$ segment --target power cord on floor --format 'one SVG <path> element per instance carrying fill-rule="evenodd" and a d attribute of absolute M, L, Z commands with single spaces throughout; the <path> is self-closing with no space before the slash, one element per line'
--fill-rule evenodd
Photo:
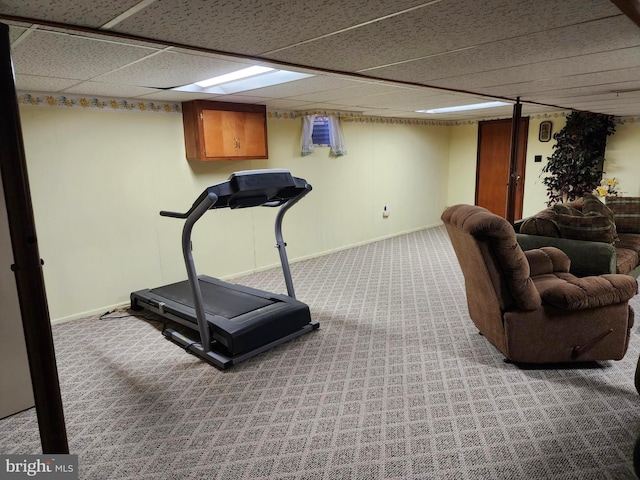
<path fill-rule="evenodd" d="M 109 320 L 114 320 L 131 317 L 159 324 L 162 326 L 162 334 L 168 326 L 165 321 L 152 314 L 148 314 L 132 310 L 128 307 L 122 307 L 111 310 L 109 310 L 99 316 L 98 319 L 106 321 Z"/>

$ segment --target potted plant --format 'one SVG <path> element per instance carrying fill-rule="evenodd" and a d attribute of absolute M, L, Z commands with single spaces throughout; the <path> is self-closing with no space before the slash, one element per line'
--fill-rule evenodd
<path fill-rule="evenodd" d="M 555 141 L 554 150 L 547 163 L 543 168 L 541 174 L 549 174 L 542 179 L 542 183 L 547 186 L 548 207 L 555 203 L 573 200 L 582 196 L 586 192 L 591 192 L 599 185 L 602 178 L 604 158 L 607 137 L 615 132 L 614 117 L 606 115 L 581 111 L 573 111 L 567 117 L 565 126 L 553 135 Z"/>

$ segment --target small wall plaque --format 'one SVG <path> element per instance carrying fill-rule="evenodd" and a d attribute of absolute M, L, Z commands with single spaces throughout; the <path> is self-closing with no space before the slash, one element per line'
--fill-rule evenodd
<path fill-rule="evenodd" d="M 540 123 L 539 132 L 539 141 L 542 142 L 546 142 L 550 141 L 552 132 L 552 122 L 550 121 L 544 121 Z"/>

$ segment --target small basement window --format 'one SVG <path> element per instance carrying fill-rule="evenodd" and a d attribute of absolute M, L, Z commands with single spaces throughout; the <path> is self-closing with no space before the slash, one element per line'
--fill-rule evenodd
<path fill-rule="evenodd" d="M 330 146 L 329 124 L 328 117 L 324 116 L 317 115 L 314 120 L 312 135 L 312 142 L 314 146 Z"/>

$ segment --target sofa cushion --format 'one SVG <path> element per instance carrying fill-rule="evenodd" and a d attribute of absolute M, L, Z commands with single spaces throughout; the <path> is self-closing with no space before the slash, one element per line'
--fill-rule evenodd
<path fill-rule="evenodd" d="M 622 274 L 627 274 L 631 272 L 638 264 L 639 260 L 639 256 L 638 252 L 630 249 L 616 247 L 616 272 Z"/>
<path fill-rule="evenodd" d="M 612 244 L 616 241 L 615 228 L 615 224 L 607 217 L 602 215 L 591 213 L 583 216 L 580 211 L 579 215 L 558 214 L 557 221 L 562 239 L 563 238 L 578 240 L 594 241 Z"/>
<path fill-rule="evenodd" d="M 556 222 L 557 214 L 553 209 L 548 208 L 523 221 L 520 227 L 519 233 L 533 235 L 552 237 L 560 237 L 560 232 Z"/>
<path fill-rule="evenodd" d="M 618 232 L 625 233 L 640 233 L 640 197 L 609 197 L 607 200 L 607 204 L 615 216 L 616 225 Z"/>
<path fill-rule="evenodd" d="M 579 197 L 579 198 L 570 201 L 564 202 L 564 206 L 565 205 L 578 210 L 582 210 L 583 203 L 584 199 L 583 197 Z"/>
<path fill-rule="evenodd" d="M 577 209 L 573 207 L 568 204 L 562 203 L 557 203 L 553 205 L 553 209 L 556 213 L 561 214 L 575 216 L 581 216 L 582 214 L 581 210 Z"/>
<path fill-rule="evenodd" d="M 582 214 L 585 215 L 592 214 L 596 214 L 604 216 L 610 219 L 612 226 L 613 231 L 613 235 L 616 241 L 618 239 L 618 235 L 615 222 L 615 217 L 613 211 L 609 208 L 603 203 L 594 195 L 589 193 L 585 193 L 583 199 Z"/>

